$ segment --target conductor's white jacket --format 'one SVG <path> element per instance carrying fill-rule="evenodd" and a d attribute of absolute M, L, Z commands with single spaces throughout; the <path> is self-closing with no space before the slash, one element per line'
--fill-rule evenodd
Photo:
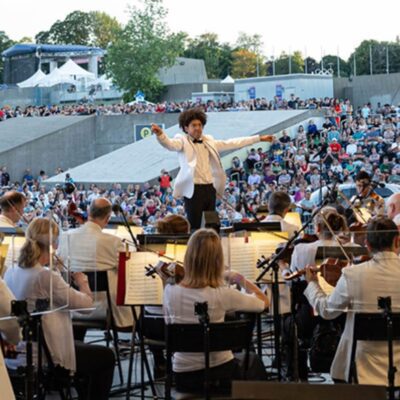
<path fill-rule="evenodd" d="M 164 132 L 156 138 L 162 146 L 169 150 L 178 152 L 178 157 L 180 169 L 175 181 L 173 195 L 177 198 L 183 197 L 192 198 L 194 191 L 194 182 L 193 178 L 197 162 L 196 154 L 194 144 L 188 138 L 186 134 L 178 134 L 172 139 L 168 137 Z M 213 184 L 218 194 L 222 196 L 224 192 L 226 181 L 226 175 L 222 166 L 219 153 L 222 152 L 237 149 L 254 144 L 260 141 L 260 135 L 224 140 L 217 140 L 209 135 L 202 135 L 203 142 L 209 150 L 210 156 L 210 163 L 213 180 Z"/>

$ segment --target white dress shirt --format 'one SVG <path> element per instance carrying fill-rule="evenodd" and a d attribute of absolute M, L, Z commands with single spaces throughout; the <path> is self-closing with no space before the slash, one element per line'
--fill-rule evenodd
<path fill-rule="evenodd" d="M 193 140 L 191 140 L 194 146 L 194 150 L 197 160 L 193 178 L 194 184 L 212 184 L 213 180 L 211 168 L 210 163 L 210 154 L 209 150 L 204 142 L 202 143 L 193 143 Z M 202 140 L 202 138 L 199 139 Z"/>
<path fill-rule="evenodd" d="M 16 264 L 18 259 L 21 247 L 21 243 L 17 240 L 10 240 L 11 243 L 9 245 L 5 262 L 4 263 L 4 268 L 3 272 L 0 267 L 0 276 L 4 276 L 6 270 Z M 4 215 L 2 213 L 0 216 L 0 228 L 15 228 L 18 226 L 14 222 Z"/>
<path fill-rule="evenodd" d="M 341 276 L 333 292 L 327 296 L 317 282 L 310 282 L 304 293 L 310 303 L 317 311 L 319 315 L 326 319 L 332 319 L 347 311 L 345 328 L 339 343 L 331 368 L 331 376 L 336 379 L 347 380 L 349 375 L 354 323 L 354 312 L 368 312 L 377 313 L 377 297 L 382 296 L 391 296 L 393 312 L 399 312 L 400 300 L 400 259 L 394 252 L 382 252 L 375 255 L 372 260 L 355 266 L 344 268 Z M 373 342 L 361 341 L 357 343 L 356 360 L 358 380 L 360 384 L 387 385 L 388 358 L 387 351 L 387 342 Z M 400 342 L 394 341 L 394 363 L 399 371 L 400 365 Z M 399 386 L 399 377 L 397 373 L 395 385 Z"/>

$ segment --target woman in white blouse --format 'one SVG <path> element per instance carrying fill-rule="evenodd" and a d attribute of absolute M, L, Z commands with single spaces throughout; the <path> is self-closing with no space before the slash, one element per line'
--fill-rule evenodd
<path fill-rule="evenodd" d="M 111 350 L 102 346 L 94 346 L 74 341 L 71 318 L 69 310 L 89 308 L 93 306 L 93 299 L 86 275 L 80 272 L 72 274 L 72 279 L 79 290 L 75 290 L 65 282 L 60 273 L 48 269 L 50 258 L 50 220 L 43 218 L 36 218 L 29 225 L 26 232 L 26 240 L 21 250 L 17 267 L 9 268 L 4 279 L 18 300 L 27 300 L 29 307 L 33 311 L 37 299 L 47 299 L 53 296 L 53 308 L 58 310 L 42 315 L 42 323 L 45 339 L 54 363 L 59 366 L 76 374 L 78 378 L 82 378 L 87 382 L 81 387 L 77 387 L 81 398 L 90 399 L 108 399 L 108 394 L 112 383 L 114 364 L 114 356 Z M 55 222 L 51 221 L 52 246 L 57 248 L 59 229 Z"/>
<path fill-rule="evenodd" d="M 212 229 L 199 229 L 190 238 L 184 260 L 185 276 L 180 285 L 166 285 L 164 293 L 164 312 L 167 323 L 199 323 L 198 317 L 194 314 L 194 303 L 207 301 L 210 323 L 223 322 L 226 313 L 236 311 L 261 312 L 268 306 L 268 298 L 258 287 L 238 273 L 233 271 L 225 272 L 223 253 L 219 236 Z M 175 353 L 173 359 L 173 368 L 176 380 L 176 387 L 178 391 L 188 391 L 203 390 L 204 357 L 203 353 Z M 237 364 L 231 351 L 223 351 L 210 353 L 210 367 L 214 369 L 232 371 L 231 378 L 235 378 Z M 225 285 L 224 277 L 231 281 L 238 284 L 248 292 L 246 294 Z"/>

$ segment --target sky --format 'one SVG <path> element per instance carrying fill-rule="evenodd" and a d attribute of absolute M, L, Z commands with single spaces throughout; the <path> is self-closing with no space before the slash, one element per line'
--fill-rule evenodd
<path fill-rule="evenodd" d="M 171 31 L 185 31 L 192 38 L 207 32 L 217 33 L 220 41 L 234 44 L 240 31 L 251 35 L 261 34 L 263 42 L 262 52 L 266 57 L 279 56 L 283 50 L 287 53 L 299 50 L 305 55 L 320 59 L 321 55 L 338 54 L 346 60 L 355 47 L 364 39 L 373 39 L 381 41 L 394 41 L 400 34 L 400 26 L 398 19 L 400 8 L 400 0 L 387 0 L 383 3 L 370 0 L 359 1 L 353 0 L 337 0 L 328 2 L 313 0 L 254 0 L 250 2 L 235 0 L 203 0 L 194 2 L 190 0 L 164 0 L 163 4 L 168 9 L 167 23 Z M 23 37 L 34 37 L 40 30 L 48 30 L 57 19 L 64 19 L 68 13 L 76 10 L 89 11 L 103 11 L 117 18 L 123 25 L 128 19 L 127 5 L 137 5 L 141 3 L 136 0 L 14 0 L 0 12 L 0 27 L 12 40 L 19 40 Z"/>

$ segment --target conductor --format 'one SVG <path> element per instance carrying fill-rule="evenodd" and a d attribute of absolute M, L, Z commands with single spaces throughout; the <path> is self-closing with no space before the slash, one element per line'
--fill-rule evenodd
<path fill-rule="evenodd" d="M 178 156 L 180 167 L 175 183 L 173 195 L 177 198 L 183 197 L 188 220 L 193 230 L 200 228 L 203 211 L 215 211 L 216 199 L 217 195 L 223 196 L 226 180 L 226 175 L 220 159 L 220 152 L 229 151 L 251 145 L 261 141 L 272 142 L 274 135 L 261 135 L 224 140 L 216 140 L 210 135 L 203 135 L 203 130 L 208 118 L 202 109 L 194 108 L 181 113 L 179 117 L 179 125 L 184 134 L 178 134 L 171 140 L 158 125 L 152 124 L 151 128 L 160 144 L 168 150 L 178 152 Z"/>

